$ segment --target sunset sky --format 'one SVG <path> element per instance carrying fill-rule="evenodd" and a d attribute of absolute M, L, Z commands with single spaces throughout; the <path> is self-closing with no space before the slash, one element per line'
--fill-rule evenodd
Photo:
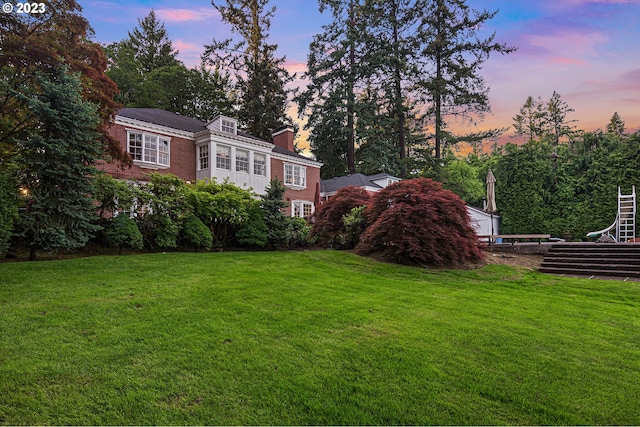
<path fill-rule="evenodd" d="M 482 31 L 496 31 L 496 40 L 518 47 L 518 51 L 506 56 L 494 55 L 486 63 L 481 73 L 489 86 L 492 114 L 476 126 L 466 127 L 469 131 L 512 126 L 512 119 L 529 95 L 547 101 L 556 90 L 575 112 L 570 115 L 579 129 L 592 130 L 605 127 L 614 112 L 618 112 L 626 124 L 627 130 L 640 128 L 640 0 L 470 0 L 466 3 L 475 9 L 500 10 Z M 103 0 L 79 0 L 84 15 L 95 30 L 94 41 L 106 44 L 123 39 L 152 8 L 163 22 L 174 45 L 180 51 L 179 58 L 188 66 L 198 64 L 204 45 L 210 43 L 212 38 L 223 39 L 229 37 L 230 30 L 208 0 L 130 0 L 126 2 Z M 286 56 L 286 67 L 300 76 L 305 71 L 309 42 L 330 19 L 329 13 L 319 14 L 316 0 L 271 0 L 277 9 L 272 23 L 269 42 L 278 44 L 278 56 Z"/>

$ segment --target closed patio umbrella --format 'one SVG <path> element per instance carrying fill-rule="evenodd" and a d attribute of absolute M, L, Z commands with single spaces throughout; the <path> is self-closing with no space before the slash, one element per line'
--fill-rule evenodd
<path fill-rule="evenodd" d="M 487 193 L 487 202 L 486 211 L 493 213 L 498 209 L 496 209 L 495 192 L 495 185 L 496 179 L 490 168 L 486 177 Z"/>
<path fill-rule="evenodd" d="M 489 169 L 486 180 L 487 190 L 487 202 L 486 211 L 490 212 L 491 230 L 491 235 L 495 235 L 494 234 L 493 213 L 497 210 L 496 208 L 495 193 L 495 184 L 496 180 L 494 175 L 490 169 Z"/>

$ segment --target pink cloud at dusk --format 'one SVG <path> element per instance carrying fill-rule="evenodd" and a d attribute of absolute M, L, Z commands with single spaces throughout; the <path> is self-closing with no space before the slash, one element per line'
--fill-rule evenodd
<path fill-rule="evenodd" d="M 551 63 L 554 63 L 568 65 L 572 65 L 581 66 L 585 67 L 590 65 L 588 61 L 578 59 L 562 57 L 555 57 L 551 58 Z"/>
<path fill-rule="evenodd" d="M 208 20 L 217 16 L 217 12 L 211 7 L 209 8 L 187 9 L 159 9 L 155 11 L 158 17 L 165 22 L 175 22 L 198 21 Z"/>

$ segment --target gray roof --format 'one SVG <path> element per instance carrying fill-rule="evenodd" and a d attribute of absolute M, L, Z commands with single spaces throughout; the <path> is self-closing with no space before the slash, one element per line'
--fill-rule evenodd
<path fill-rule="evenodd" d="M 397 180 L 397 177 L 395 177 L 387 173 L 379 173 L 377 174 L 368 176 L 368 179 L 372 181 L 377 180 L 383 178 L 396 178 Z"/>
<path fill-rule="evenodd" d="M 165 110 L 154 108 L 123 108 L 118 111 L 119 116 L 125 117 L 149 123 L 165 126 L 174 129 L 196 133 L 206 129 L 206 123 L 196 119 L 184 116 Z"/>
<path fill-rule="evenodd" d="M 281 147 L 274 145 L 272 152 L 282 154 L 289 155 L 287 156 L 298 158 L 302 160 L 313 161 L 317 161 L 315 159 L 301 155 L 297 153 Z"/>
<path fill-rule="evenodd" d="M 334 192 L 342 188 L 350 186 L 367 187 L 371 187 L 379 189 L 382 187 L 374 183 L 369 179 L 372 177 L 359 173 L 338 177 L 337 177 L 321 181 L 321 191 L 324 193 L 329 193 Z"/>
<path fill-rule="evenodd" d="M 122 108 L 116 113 L 120 116 L 148 123 L 160 125 L 179 130 L 196 133 L 207 129 L 207 123 L 196 119 L 184 116 L 168 111 L 156 108 Z M 272 152 L 286 155 L 306 160 L 314 160 L 289 150 L 274 145 Z M 264 142 L 269 142 L 244 132 L 238 130 L 237 135 Z"/>

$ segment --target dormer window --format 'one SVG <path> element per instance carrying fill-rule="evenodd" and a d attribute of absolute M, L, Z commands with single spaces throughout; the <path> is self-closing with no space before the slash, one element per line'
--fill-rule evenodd
<path fill-rule="evenodd" d="M 223 133 L 231 135 L 237 135 L 237 119 L 232 118 L 224 116 L 218 116 L 207 124 L 207 128 L 214 131 Z"/>
<path fill-rule="evenodd" d="M 222 118 L 224 119 L 221 119 L 221 130 L 222 132 L 231 134 L 235 135 L 236 133 L 236 122 L 231 120 L 226 119 Z"/>

